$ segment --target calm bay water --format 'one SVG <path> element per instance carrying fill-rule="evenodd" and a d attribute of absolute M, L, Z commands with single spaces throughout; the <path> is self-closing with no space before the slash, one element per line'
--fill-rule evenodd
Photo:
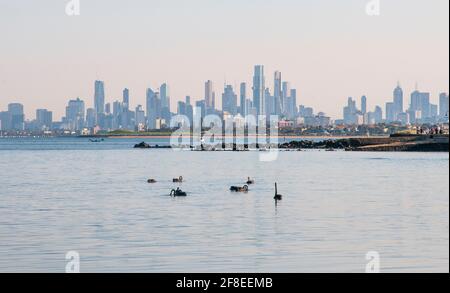
<path fill-rule="evenodd" d="M 449 272 L 449 153 L 358 153 L 309 151 L 301 152 L 281 152 L 275 162 L 259 162 L 259 152 L 234 153 L 230 152 L 176 152 L 169 150 L 135 150 L 130 147 L 144 139 L 109 139 L 101 143 L 89 143 L 86 139 L 63 138 L 59 139 L 0 139 L 0 272 L 65 272 L 65 253 L 75 250 L 81 254 L 81 272 L 365 272 L 367 251 L 377 251 L 380 255 L 382 272 Z M 256 182 L 248 194 L 232 194 L 228 190 L 231 185 L 242 185 L 250 175 Z M 172 198 L 168 196 L 171 189 L 179 186 L 190 195 L 186 198 Z M 285 199 L 276 207 L 273 200 L 275 181 Z M 186 182 L 180 185 L 172 183 L 171 178 L 184 175 Z M 158 179 L 158 183 L 153 185 L 145 183 L 148 178 Z M 164 144 L 164 140 L 145 140 L 151 144 Z"/>

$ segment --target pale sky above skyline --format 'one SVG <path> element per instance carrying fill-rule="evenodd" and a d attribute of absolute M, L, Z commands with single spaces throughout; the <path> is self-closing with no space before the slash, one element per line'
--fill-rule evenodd
<path fill-rule="evenodd" d="M 94 79 L 105 80 L 107 103 L 119 99 L 125 86 L 131 90 L 131 105 L 145 104 L 145 92 L 148 87 L 157 88 L 165 81 L 171 86 L 172 111 L 176 111 L 176 102 L 189 95 L 195 100 L 203 99 L 204 81 L 213 79 L 219 106 L 224 82 L 237 86 L 243 81 L 251 84 L 254 64 L 265 64 L 267 86 L 272 88 L 274 71 L 279 70 L 298 92 L 298 103 L 313 107 L 335 118 L 342 117 L 342 108 L 349 96 L 359 99 L 360 95 L 367 95 L 370 109 L 391 99 L 394 88 L 399 80 L 406 94 L 405 104 L 409 104 L 409 94 L 418 82 L 420 90 L 432 93 L 432 102 L 437 103 L 439 92 L 449 92 L 449 0 L 381 0 L 381 16 L 367 16 L 365 7 L 369 0 L 132 0 L 81 0 L 81 16 L 69 17 L 65 13 L 66 0 L 0 0 L 0 111 L 5 110 L 9 102 L 23 102 L 28 120 L 34 118 L 36 108 L 47 108 L 53 111 L 56 120 L 63 115 L 68 100 L 79 97 L 85 100 L 87 108 L 93 106 Z"/>

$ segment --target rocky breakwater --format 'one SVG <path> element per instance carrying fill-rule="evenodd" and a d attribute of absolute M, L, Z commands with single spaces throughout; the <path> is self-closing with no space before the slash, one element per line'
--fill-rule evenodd
<path fill-rule="evenodd" d="M 349 151 L 372 152 L 449 152 L 449 135 L 394 135 L 389 138 L 389 141 L 384 143 L 370 144 L 364 144 L 358 147 L 350 148 Z"/>
<path fill-rule="evenodd" d="M 280 149 L 290 150 L 294 149 L 299 150 L 306 149 L 329 150 L 338 150 L 366 152 L 449 152 L 449 135 L 436 135 L 432 136 L 428 135 L 393 135 L 389 137 L 373 137 L 351 138 L 332 140 L 326 140 L 317 142 L 305 140 L 301 141 L 294 141 L 278 145 Z"/>

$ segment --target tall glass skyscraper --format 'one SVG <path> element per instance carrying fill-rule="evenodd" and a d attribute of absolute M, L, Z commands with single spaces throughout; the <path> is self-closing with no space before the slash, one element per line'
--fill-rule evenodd
<path fill-rule="evenodd" d="M 97 114 L 103 114 L 105 110 L 105 97 L 104 82 L 102 81 L 95 81 L 95 87 L 94 102 L 94 106 Z"/>
<path fill-rule="evenodd" d="M 205 105 L 207 109 L 213 108 L 213 98 L 214 92 L 213 87 L 213 83 L 211 80 L 207 80 L 205 84 Z"/>
<path fill-rule="evenodd" d="M 284 103 L 282 92 L 282 76 L 281 72 L 277 71 L 276 71 L 274 75 L 274 111 L 276 115 L 280 115 L 284 109 Z"/>
<path fill-rule="evenodd" d="M 227 112 L 232 115 L 236 115 L 237 113 L 237 96 L 234 92 L 234 88 L 230 85 L 226 85 L 222 97 L 222 111 Z"/>
<path fill-rule="evenodd" d="M 161 104 L 161 108 L 166 108 L 170 110 L 170 95 L 169 86 L 165 83 L 161 85 L 160 90 Z"/>
<path fill-rule="evenodd" d="M 123 107 L 125 110 L 129 110 L 129 106 L 130 102 L 129 100 L 130 96 L 129 93 L 129 89 L 127 88 L 126 87 L 123 91 Z"/>
<path fill-rule="evenodd" d="M 148 129 L 155 129 L 156 127 L 156 120 L 157 118 L 161 118 L 161 111 L 160 106 L 161 104 L 159 98 L 159 93 L 157 93 L 151 89 L 149 88 L 146 93 L 146 105 L 147 121 L 147 125 Z"/>
<path fill-rule="evenodd" d="M 77 100 L 70 100 L 67 107 L 66 108 L 66 115 L 65 120 L 70 130 L 74 131 L 74 130 L 78 131 L 82 129 L 84 127 L 85 115 L 85 106 L 84 101 L 83 101 L 79 98 L 75 99 Z"/>
<path fill-rule="evenodd" d="M 439 114 L 440 118 L 448 118 L 449 110 L 449 95 L 445 93 L 441 93 L 439 97 Z"/>
<path fill-rule="evenodd" d="M 246 115 L 246 83 L 244 82 L 240 84 L 240 113 L 244 118 Z"/>
<path fill-rule="evenodd" d="M 262 65 L 256 65 L 254 69 L 253 86 L 253 103 L 256 110 L 257 115 L 265 115 L 265 101 L 264 97 L 265 89 L 265 85 L 264 66 Z"/>
<path fill-rule="evenodd" d="M 411 95 L 411 101 L 410 110 L 414 112 L 419 111 L 421 112 L 421 118 L 424 119 L 429 118 L 431 113 L 430 97 L 430 93 L 426 93 L 415 90 Z"/>
<path fill-rule="evenodd" d="M 362 114 L 366 114 L 367 112 L 367 98 L 366 96 L 362 96 L 361 99 L 361 112 Z"/>
<path fill-rule="evenodd" d="M 170 93 L 169 86 L 165 83 L 161 85 L 160 90 L 161 111 L 161 118 L 163 118 L 164 119 L 166 123 L 170 123 L 171 117 L 170 97 Z"/>
<path fill-rule="evenodd" d="M 395 119 L 397 120 L 398 117 L 397 116 L 404 111 L 403 99 L 404 99 L 403 91 L 399 83 L 398 85 L 394 91 L 394 105 Z"/>
<path fill-rule="evenodd" d="M 288 107 L 287 102 L 290 97 L 291 87 L 291 86 L 290 82 L 283 82 L 282 85 L 282 109 L 281 113 L 286 116 Z"/>

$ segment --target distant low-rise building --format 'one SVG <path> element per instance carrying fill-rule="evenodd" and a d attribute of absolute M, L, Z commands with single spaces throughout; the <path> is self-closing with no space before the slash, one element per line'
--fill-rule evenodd
<path fill-rule="evenodd" d="M 294 121 L 290 120 L 282 120 L 278 122 L 278 127 L 281 129 L 286 128 L 290 128 L 294 127 Z"/>
<path fill-rule="evenodd" d="M 398 114 L 398 120 L 401 124 L 405 126 L 405 125 L 409 125 L 410 123 L 410 118 L 408 113 L 403 112 L 403 113 Z"/>

